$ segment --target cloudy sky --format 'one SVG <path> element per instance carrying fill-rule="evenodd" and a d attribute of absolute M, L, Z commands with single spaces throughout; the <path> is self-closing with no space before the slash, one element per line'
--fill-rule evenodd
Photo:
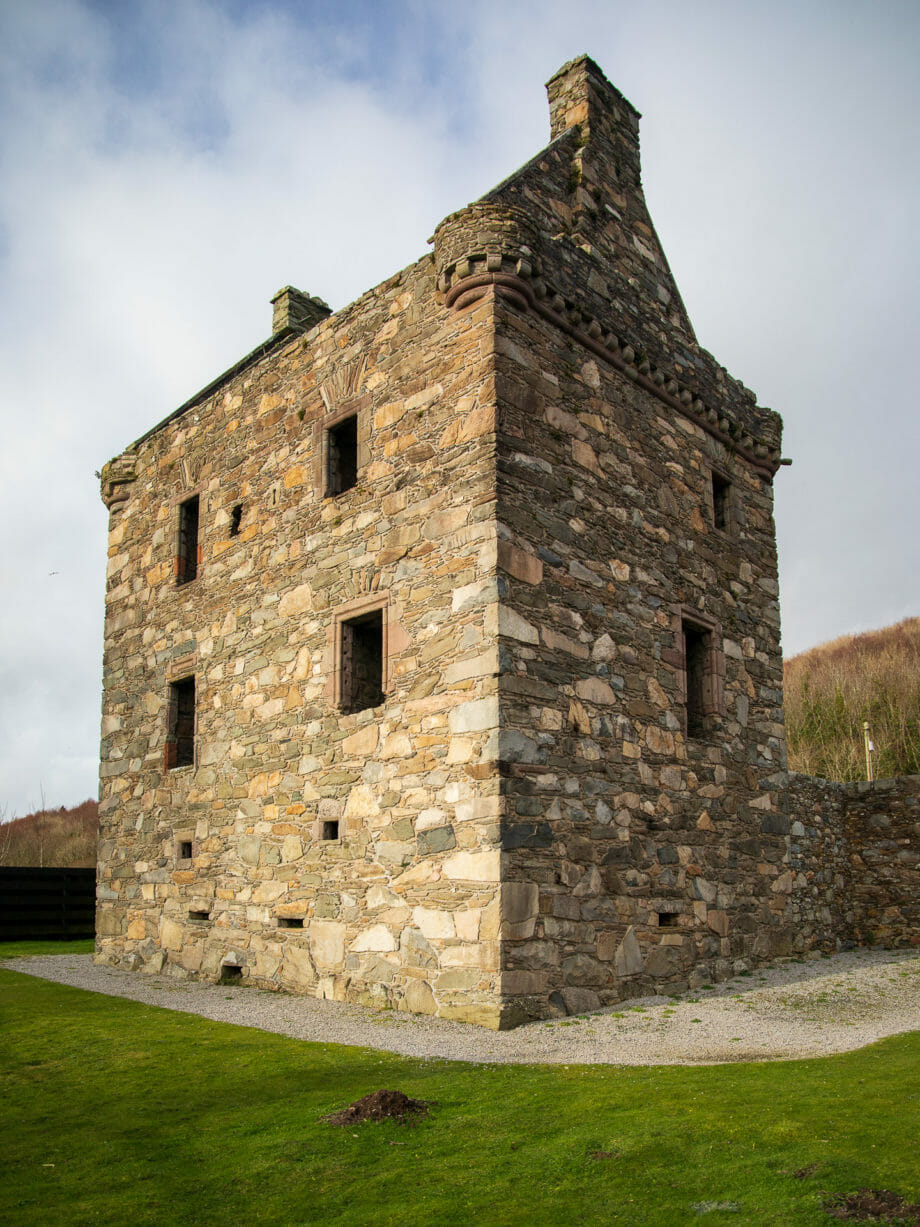
<path fill-rule="evenodd" d="M 565 61 L 586 50 L 641 112 L 644 183 L 651 212 L 702 344 L 786 419 L 785 454 L 795 459 L 776 481 L 785 652 L 918 613 L 917 377 L 920 184 L 920 7 L 915 0 L 570 0 L 67 0 L 0 0 L 0 523 L 0 815 L 80 801 L 96 792 L 106 517 L 93 471 L 269 334 L 271 294 L 288 282 L 324 298 L 336 309 L 424 253 L 435 223 L 503 178 L 549 140 L 544 82 Z"/>

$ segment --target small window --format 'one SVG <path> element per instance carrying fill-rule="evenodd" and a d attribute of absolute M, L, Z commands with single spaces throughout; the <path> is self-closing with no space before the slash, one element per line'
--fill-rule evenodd
<path fill-rule="evenodd" d="M 731 483 L 719 473 L 713 471 L 711 475 L 712 491 L 713 524 L 716 529 L 727 532 L 731 530 Z"/>
<path fill-rule="evenodd" d="M 180 585 L 196 580 L 199 557 L 199 497 L 196 495 L 180 504 L 179 511 L 178 538 L 177 553 L 175 561 L 175 570 L 176 584 Z"/>
<path fill-rule="evenodd" d="M 190 910 L 188 914 L 189 921 L 202 922 L 210 921 L 210 913 L 202 910 Z"/>
<path fill-rule="evenodd" d="M 705 697 L 707 673 L 710 650 L 710 633 L 688 623 L 683 623 L 686 682 L 686 724 L 688 737 L 697 738 L 703 735 L 705 731 L 706 702 Z"/>
<path fill-rule="evenodd" d="M 301 917 L 278 917 L 278 927 L 291 929 L 296 928 L 301 930 L 304 926 L 304 919 Z"/>
<path fill-rule="evenodd" d="M 179 859 L 191 859 L 193 855 L 193 845 L 191 840 L 181 840 L 178 844 L 177 854 Z"/>
<path fill-rule="evenodd" d="M 322 823 L 322 839 L 325 841 L 334 841 L 339 839 L 339 820 L 324 820 Z"/>
<path fill-rule="evenodd" d="M 377 609 L 341 623 L 341 706 L 345 712 L 356 712 L 377 706 L 383 702 L 383 610 Z"/>
<path fill-rule="evenodd" d="M 236 504 L 232 509 L 231 513 L 229 533 L 230 537 L 235 537 L 239 535 L 241 523 L 243 515 L 243 508 L 242 504 Z"/>
<path fill-rule="evenodd" d="M 194 764 L 195 726 L 195 678 L 192 676 L 170 683 L 169 692 L 167 737 L 165 751 L 165 765 L 168 770 Z"/>
<path fill-rule="evenodd" d="M 358 458 L 357 415 L 353 414 L 327 429 L 326 436 L 326 495 L 335 496 L 355 486 L 357 481 Z"/>
<path fill-rule="evenodd" d="M 658 912 L 658 927 L 679 927 L 679 913 L 675 912 Z"/>

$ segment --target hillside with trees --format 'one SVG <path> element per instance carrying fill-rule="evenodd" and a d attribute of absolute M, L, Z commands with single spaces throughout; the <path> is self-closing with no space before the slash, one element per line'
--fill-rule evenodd
<path fill-rule="evenodd" d="M 913 617 L 881 630 L 840 638 L 793 657 L 784 663 L 785 705 L 789 769 L 834 780 L 865 780 L 866 774 L 863 722 L 868 720 L 875 749 L 873 756 L 874 776 L 879 779 L 895 775 L 920 774 L 920 618 Z"/>
<path fill-rule="evenodd" d="M 88 800 L 75 807 L 43 810 L 18 818 L 0 823 L 0 865 L 9 866 L 63 867 L 93 867 L 96 863 L 96 845 L 98 821 L 98 803 L 94 800 Z"/>

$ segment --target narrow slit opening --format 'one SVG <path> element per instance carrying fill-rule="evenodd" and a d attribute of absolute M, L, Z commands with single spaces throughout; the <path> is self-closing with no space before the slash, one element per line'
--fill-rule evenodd
<path fill-rule="evenodd" d="M 336 496 L 355 486 L 357 481 L 357 416 L 353 415 L 329 428 L 327 436 L 327 495 Z"/>
<path fill-rule="evenodd" d="M 728 531 L 730 527 L 730 493 L 731 487 L 729 482 L 713 471 L 712 480 L 713 521 L 715 528 L 724 531 Z"/>
<path fill-rule="evenodd" d="M 199 508 L 199 496 L 195 495 L 181 504 L 179 508 L 178 545 L 175 568 L 176 585 L 183 585 L 196 579 L 198 564 Z"/>
<path fill-rule="evenodd" d="M 168 721 L 165 754 L 165 762 L 168 769 L 194 765 L 195 749 L 195 711 L 196 707 L 195 686 L 195 677 L 191 676 L 169 684 Z M 184 840 L 182 846 L 189 846 L 187 856 L 191 856 L 191 844 Z"/>
<path fill-rule="evenodd" d="M 698 738 L 704 736 L 706 729 L 705 716 L 706 712 L 705 691 L 707 675 L 709 669 L 710 641 L 709 633 L 686 623 L 683 627 L 685 646 L 686 689 L 686 730 L 689 738 Z"/>

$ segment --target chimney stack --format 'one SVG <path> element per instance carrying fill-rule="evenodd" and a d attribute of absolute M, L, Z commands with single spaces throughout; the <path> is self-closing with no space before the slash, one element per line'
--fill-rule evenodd
<path fill-rule="evenodd" d="M 307 332 L 331 313 L 331 309 L 323 300 L 305 293 L 292 286 L 286 286 L 277 292 L 272 299 L 273 312 L 272 331 L 275 336 L 283 332 Z"/>
<path fill-rule="evenodd" d="M 639 113 L 607 79 L 597 64 L 588 55 L 582 55 L 563 66 L 547 83 L 551 123 L 551 139 L 555 140 L 571 128 L 579 128 L 583 145 L 595 145 L 600 155 L 619 167 L 618 179 L 622 182 L 640 183 L 639 140 Z"/>

